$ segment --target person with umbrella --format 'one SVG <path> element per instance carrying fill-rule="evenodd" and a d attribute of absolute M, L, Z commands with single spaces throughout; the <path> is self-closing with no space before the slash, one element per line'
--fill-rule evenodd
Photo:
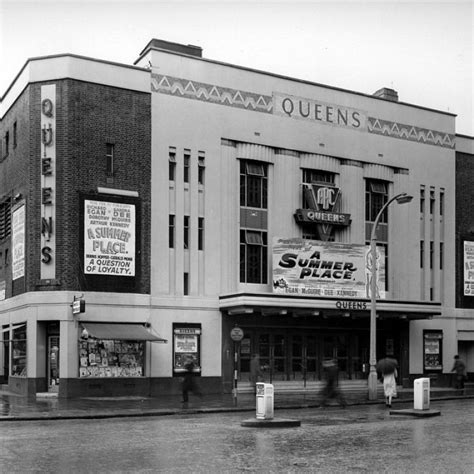
<path fill-rule="evenodd" d="M 376 368 L 377 372 L 381 373 L 383 380 L 383 384 L 386 403 L 386 406 L 391 407 L 392 397 L 397 396 L 396 387 L 396 383 L 397 371 L 398 363 L 396 359 L 387 356 L 378 362 Z"/>

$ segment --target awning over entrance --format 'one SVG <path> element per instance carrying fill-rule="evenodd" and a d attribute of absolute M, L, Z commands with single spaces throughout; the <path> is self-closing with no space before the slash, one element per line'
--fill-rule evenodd
<path fill-rule="evenodd" d="M 301 297 L 268 293 L 236 293 L 238 294 L 220 295 L 219 300 L 220 310 L 230 315 L 248 315 L 253 314 L 306 316 L 323 317 L 340 316 L 358 318 L 368 318 L 370 314 L 370 299 L 342 299 L 326 297 Z M 379 318 L 412 320 L 417 319 L 426 319 L 441 314 L 441 303 L 437 302 L 415 301 L 404 301 L 380 299 L 377 302 L 377 313 Z"/>
<path fill-rule="evenodd" d="M 112 340 L 135 340 L 157 342 L 166 343 L 167 340 L 155 335 L 151 334 L 143 325 L 139 324 L 106 323 L 86 323 L 82 322 L 81 325 L 88 332 L 89 336 L 99 339 Z"/>

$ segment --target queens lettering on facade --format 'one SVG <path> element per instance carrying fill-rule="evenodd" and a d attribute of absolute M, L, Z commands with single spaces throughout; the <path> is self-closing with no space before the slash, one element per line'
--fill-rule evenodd
<path fill-rule="evenodd" d="M 333 104 L 313 100 L 306 98 L 290 96 L 274 93 L 275 113 L 296 119 L 309 120 L 355 129 L 365 129 L 367 121 L 366 117 L 361 111 L 351 108 L 343 107 Z"/>

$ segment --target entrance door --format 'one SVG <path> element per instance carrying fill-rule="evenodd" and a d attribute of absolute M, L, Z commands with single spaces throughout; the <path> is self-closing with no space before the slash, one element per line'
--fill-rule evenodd
<path fill-rule="evenodd" d="M 48 392 L 58 392 L 59 388 L 60 373 L 59 372 L 59 336 L 48 336 Z"/>
<path fill-rule="evenodd" d="M 263 373 L 265 380 L 271 382 L 276 381 L 287 380 L 286 367 L 286 336 L 283 334 L 259 334 L 257 338 L 258 354 L 259 352 L 261 366 L 263 369 Z"/>
<path fill-rule="evenodd" d="M 330 358 L 335 359 L 338 365 L 340 378 L 346 379 L 349 378 L 348 349 L 348 335 L 344 334 L 339 334 L 335 335 L 323 335 L 323 358 L 326 359 Z"/>
<path fill-rule="evenodd" d="M 314 381 L 319 379 L 319 361 L 318 352 L 319 344 L 315 335 L 302 335 L 296 334 L 292 336 L 291 349 L 291 379 L 293 380 Z"/>

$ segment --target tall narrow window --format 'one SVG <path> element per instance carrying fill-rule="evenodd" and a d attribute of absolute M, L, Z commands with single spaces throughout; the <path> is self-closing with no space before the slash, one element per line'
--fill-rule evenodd
<path fill-rule="evenodd" d="M 183 294 L 185 295 L 189 295 L 189 273 L 185 272 L 183 276 Z"/>
<path fill-rule="evenodd" d="M 175 244 L 175 215 L 169 215 L 169 248 L 174 248 Z"/>
<path fill-rule="evenodd" d="M 266 209 L 267 205 L 268 184 L 267 181 L 267 165 L 258 162 L 241 160 L 240 165 L 240 205 L 243 207 L 250 207 Z"/>
<path fill-rule="evenodd" d="M 244 230 L 243 228 L 240 232 L 240 281 L 247 283 L 258 283 L 263 284 L 267 283 L 267 232 Z"/>
<path fill-rule="evenodd" d="M 184 157 L 184 162 L 183 167 L 184 165 L 183 174 L 183 178 L 185 183 L 189 183 L 190 167 L 190 152 L 187 150 L 185 150 Z"/>
<path fill-rule="evenodd" d="M 430 269 L 434 268 L 433 267 L 434 261 L 434 242 L 432 241 L 430 241 L 430 250 L 429 257 Z"/>
<path fill-rule="evenodd" d="M 373 180 L 366 180 L 366 221 L 374 222 L 379 212 L 388 200 L 387 184 L 385 182 Z M 379 223 L 387 223 L 387 210 L 385 210 L 380 219 Z"/>
<path fill-rule="evenodd" d="M 9 134 L 8 130 L 5 134 L 4 138 L 4 142 L 3 157 L 6 157 L 9 153 Z"/>
<path fill-rule="evenodd" d="M 115 167 L 114 158 L 114 148 L 115 148 L 114 144 L 108 143 L 106 145 L 106 172 L 107 176 L 114 176 Z"/>
<path fill-rule="evenodd" d="M 187 249 L 189 248 L 189 238 L 190 228 L 189 230 L 190 217 L 188 216 L 184 216 L 183 227 L 183 234 L 184 248 Z"/>
<path fill-rule="evenodd" d="M 435 206 L 435 191 L 436 190 L 432 189 L 430 191 L 430 214 L 432 215 L 434 214 Z"/>
<path fill-rule="evenodd" d="M 176 169 L 176 152 L 175 148 L 170 148 L 169 153 L 169 181 L 175 181 Z"/>
<path fill-rule="evenodd" d="M 440 270 L 443 270 L 444 262 L 444 243 L 440 241 L 439 261 L 439 266 Z"/>
<path fill-rule="evenodd" d="M 424 188 L 421 188 L 420 191 L 420 213 L 423 215 L 425 211 L 425 192 Z"/>
<path fill-rule="evenodd" d="M 204 219 L 203 217 L 199 217 L 198 220 L 198 250 L 203 250 L 204 248 Z"/>
<path fill-rule="evenodd" d="M 420 268 L 424 268 L 424 242 L 422 239 L 420 242 Z"/>
<path fill-rule="evenodd" d="M 203 154 L 201 153 L 198 158 L 198 184 L 204 185 L 205 173 L 205 158 Z"/>
<path fill-rule="evenodd" d="M 444 214 L 444 205 L 445 207 L 444 199 L 445 195 L 444 194 L 444 190 L 440 190 L 439 202 L 439 206 L 440 216 L 442 217 Z"/>
<path fill-rule="evenodd" d="M 16 120 L 13 124 L 13 148 L 16 148 L 17 144 L 17 124 Z"/>

